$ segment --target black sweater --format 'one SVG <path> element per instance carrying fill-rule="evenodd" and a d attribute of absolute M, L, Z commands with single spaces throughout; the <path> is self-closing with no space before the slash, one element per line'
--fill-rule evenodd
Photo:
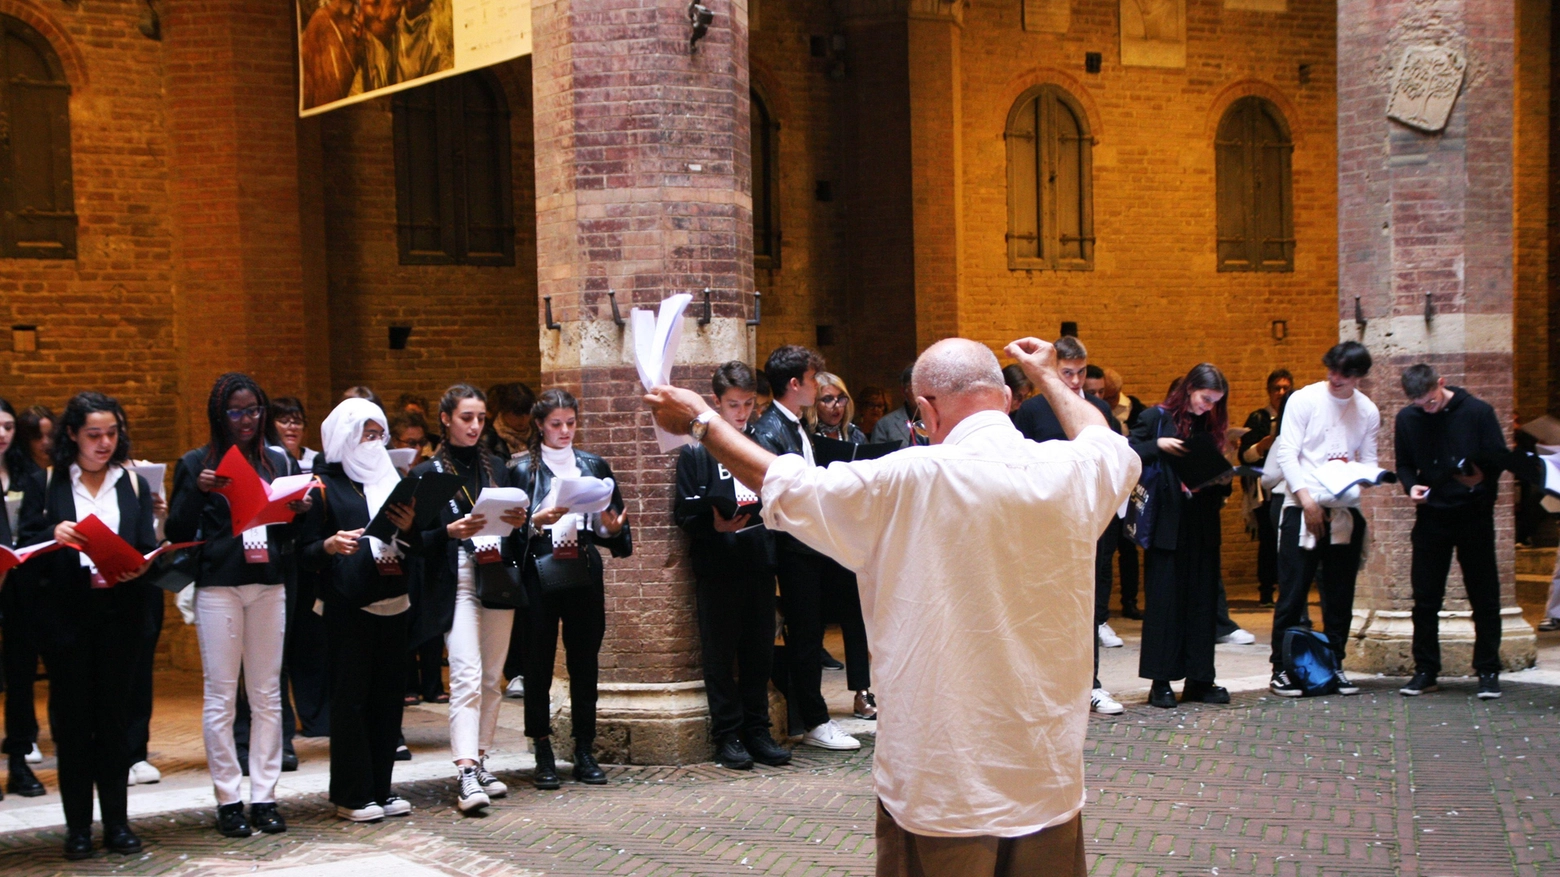
<path fill-rule="evenodd" d="M 208 468 L 215 469 L 221 457 L 202 447 L 188 452 L 176 464 L 165 532 L 171 542 L 204 541 L 198 551 L 199 563 L 194 576 L 198 587 L 283 583 L 293 570 L 297 523 L 271 525 L 267 529 L 270 557 L 267 563 L 246 563 L 241 537 L 233 534 L 229 505 L 225 497 L 215 492 L 202 492 L 197 485 L 200 472 Z M 255 465 L 256 473 L 268 483 L 276 478 L 300 473 L 297 463 L 289 456 L 268 448 L 261 448 L 268 466 Z"/>
<path fill-rule="evenodd" d="M 447 445 L 440 455 L 415 467 L 410 473 L 419 476 L 432 470 L 465 476 L 467 484 L 444 504 L 435 523 L 421 534 L 423 564 L 422 579 L 413 595 L 417 610 L 411 642 L 419 643 L 434 635 L 449 631 L 452 625 L 456 600 L 458 551 L 463 546 L 472 550 L 471 540 L 457 541 L 449 537 L 447 527 L 470 512 L 483 487 L 513 487 L 513 473 L 500 458 L 487 453 L 481 445 L 464 448 Z M 523 537 L 524 529 L 500 543 L 504 558 L 516 558 L 518 553 L 513 546 L 515 539 Z M 482 455 L 487 457 L 486 469 L 482 464 Z"/>
<path fill-rule="evenodd" d="M 1404 406 L 1396 416 L 1394 437 L 1397 476 L 1404 491 L 1409 492 L 1417 483 L 1431 487 L 1426 506 L 1439 509 L 1467 508 L 1494 504 L 1497 494 L 1497 483 L 1504 457 L 1508 450 L 1499 422 L 1492 407 L 1461 388 L 1448 386 L 1453 395 L 1445 407 L 1432 415 L 1413 405 Z M 1483 472 L 1484 480 L 1471 489 L 1454 479 L 1459 463 L 1464 460 L 1475 463 Z"/>
<path fill-rule="evenodd" d="M 381 575 L 374 559 L 368 537 L 359 538 L 359 550 L 350 555 L 328 554 L 324 549 L 324 540 L 338 532 L 366 528 L 371 519 L 361 485 L 348 478 L 339 463 L 322 463 L 317 460 L 314 473 L 319 475 L 326 488 L 323 496 L 316 492 L 313 505 L 303 524 L 299 556 L 305 568 L 322 574 L 319 596 L 322 600 L 359 608 L 378 601 L 407 594 L 406 560 L 403 556 L 403 575 Z M 409 555 L 420 550 L 420 532 L 397 534 L 408 546 L 402 554 Z"/>
<path fill-rule="evenodd" d="M 701 580 L 727 579 L 743 576 L 772 576 L 776 562 L 773 536 L 759 521 L 750 522 L 755 525 L 739 533 L 724 533 L 714 530 L 714 514 L 708 504 L 692 501 L 707 497 L 724 497 L 735 501 L 736 494 L 734 477 L 711 456 L 701 444 L 682 447 L 678 460 L 672 512 L 674 523 L 690 535 L 690 550 L 695 576 Z"/>

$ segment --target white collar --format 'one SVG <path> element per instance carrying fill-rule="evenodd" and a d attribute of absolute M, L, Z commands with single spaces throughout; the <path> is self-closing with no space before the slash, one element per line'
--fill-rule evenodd
<path fill-rule="evenodd" d="M 785 418 L 792 423 L 800 424 L 800 418 L 789 410 L 777 400 L 772 400 L 772 406 L 778 409 Z"/>
<path fill-rule="evenodd" d="M 946 445 L 954 445 L 959 444 L 971 437 L 977 431 L 988 428 L 1005 426 L 1012 429 L 1012 421 L 1006 413 L 996 410 L 983 410 L 972 414 L 963 419 L 950 431 L 941 444 Z"/>
<path fill-rule="evenodd" d="M 111 463 L 107 468 L 103 482 L 97 494 L 93 496 L 94 500 L 102 494 L 115 486 L 124 471 L 122 467 Z M 73 489 L 86 492 L 86 488 L 82 483 L 82 471 L 78 463 L 71 463 L 69 471 Z"/>

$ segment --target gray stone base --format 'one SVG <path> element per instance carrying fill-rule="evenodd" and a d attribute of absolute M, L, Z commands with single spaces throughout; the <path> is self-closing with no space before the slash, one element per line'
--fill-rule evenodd
<path fill-rule="evenodd" d="M 708 707 L 702 680 L 671 683 L 625 683 L 603 682 L 598 686 L 596 757 L 604 763 L 649 765 L 678 765 L 710 761 L 713 757 L 713 747 L 709 739 Z M 567 678 L 555 679 L 552 691 L 554 746 L 559 758 L 567 760 L 572 752 L 572 722 Z"/>
<path fill-rule="evenodd" d="M 1413 626 L 1410 611 L 1370 610 L 1356 608 L 1354 614 L 1345 666 L 1351 672 L 1406 676 L 1414 672 L 1412 649 Z M 1440 616 L 1440 641 L 1443 676 L 1472 675 L 1471 661 L 1475 635 L 1470 611 L 1441 611 Z M 1526 669 L 1534 666 L 1536 659 L 1536 635 L 1532 627 L 1525 622 L 1518 607 L 1502 608 L 1502 636 L 1500 652 L 1505 671 Z"/>

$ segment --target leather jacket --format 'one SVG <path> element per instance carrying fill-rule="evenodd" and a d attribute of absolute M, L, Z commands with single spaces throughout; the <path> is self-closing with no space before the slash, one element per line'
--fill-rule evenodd
<path fill-rule="evenodd" d="M 521 454 L 514 463 L 512 484 L 525 490 L 531 498 L 531 513 L 539 512 L 541 502 L 549 494 L 554 477 L 550 469 L 544 464 L 539 466 L 539 471 L 533 472 L 533 458 L 528 454 Z M 583 551 L 595 551 L 595 545 L 605 546 L 613 557 L 623 558 L 632 555 L 632 539 L 630 526 L 627 522 L 616 537 L 602 538 L 581 528 L 581 545 Z M 582 474 L 604 479 L 614 477 L 610 466 L 600 456 L 574 448 L 575 457 Z M 551 552 L 551 541 L 543 537 L 532 536 L 533 551 L 544 553 Z M 624 509 L 623 498 L 614 478 L 613 498 L 610 507 L 619 512 Z"/>
<path fill-rule="evenodd" d="M 775 454 L 803 454 L 801 441 L 811 441 L 804 424 L 800 423 L 793 424 L 779 409 L 778 405 L 772 404 L 752 427 L 752 439 L 761 446 Z M 774 531 L 775 546 L 779 549 L 806 554 L 818 553 L 789 534 Z"/>

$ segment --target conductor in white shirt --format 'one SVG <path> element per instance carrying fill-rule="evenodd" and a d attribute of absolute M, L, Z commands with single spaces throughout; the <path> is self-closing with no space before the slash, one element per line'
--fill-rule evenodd
<path fill-rule="evenodd" d="M 1092 673 L 1093 568 L 1096 538 L 1139 480 L 1140 462 L 1123 437 L 1110 431 L 1098 411 L 1062 383 L 1051 344 L 1027 337 L 1007 347 L 1036 388 L 1049 399 L 1070 441 L 1039 444 L 1025 440 L 1006 415 L 1010 395 L 992 351 L 975 342 L 949 338 L 930 347 L 914 365 L 913 393 L 930 446 L 912 447 L 880 459 L 816 468 L 795 455 L 777 457 L 744 438 L 692 391 L 660 386 L 645 398 L 662 429 L 692 435 L 738 479 L 763 495 L 765 525 L 792 535 L 857 573 L 882 704 L 874 763 L 879 875 L 1084 874 L 1082 830 L 1083 755 Z M 949 728 L 981 727 L 985 746 L 968 747 Z M 1046 534 L 1043 540 L 1012 540 L 1014 530 Z"/>

